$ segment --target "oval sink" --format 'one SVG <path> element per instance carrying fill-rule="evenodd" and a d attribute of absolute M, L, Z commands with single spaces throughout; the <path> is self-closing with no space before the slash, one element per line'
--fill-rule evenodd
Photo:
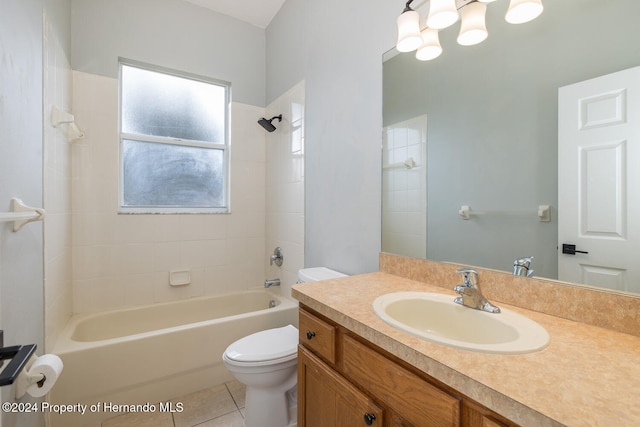
<path fill-rule="evenodd" d="M 373 303 L 374 312 L 383 320 L 392 326 L 419 337 L 435 342 L 465 349 L 489 353 L 512 354 L 519 354 L 537 351 L 546 347 L 549 342 L 549 335 L 542 326 L 522 315 L 501 307 L 501 313 L 489 313 L 462 306 L 453 302 L 454 297 L 442 294 L 423 292 L 397 292 L 380 296 Z"/>

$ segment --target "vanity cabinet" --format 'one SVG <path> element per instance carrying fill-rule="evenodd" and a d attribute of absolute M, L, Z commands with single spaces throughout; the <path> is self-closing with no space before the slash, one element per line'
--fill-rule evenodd
<path fill-rule="evenodd" d="M 516 425 L 398 359 L 346 329 L 301 305 L 299 322 L 300 342 L 298 354 L 298 427 L 349 427 L 368 426 L 391 427 L 516 427 Z"/>

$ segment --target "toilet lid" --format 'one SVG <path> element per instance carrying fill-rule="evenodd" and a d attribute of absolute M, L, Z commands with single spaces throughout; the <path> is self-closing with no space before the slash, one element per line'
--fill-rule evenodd
<path fill-rule="evenodd" d="M 253 362 L 266 361 L 283 358 L 297 353 L 298 335 L 298 329 L 291 325 L 285 327 L 266 330 L 252 334 L 240 339 L 229 346 L 225 352 L 225 354 L 229 359 L 241 362 Z"/>

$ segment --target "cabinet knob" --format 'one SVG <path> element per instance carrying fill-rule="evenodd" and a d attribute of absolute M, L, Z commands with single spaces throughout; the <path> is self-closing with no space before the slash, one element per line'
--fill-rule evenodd
<path fill-rule="evenodd" d="M 365 412 L 364 417 L 365 424 L 369 426 L 372 425 L 376 418 L 375 414 L 371 413 L 366 413 Z"/>
<path fill-rule="evenodd" d="M 308 340 L 312 340 L 311 339 L 316 336 L 316 333 L 311 331 L 306 331 L 306 336 Z"/>

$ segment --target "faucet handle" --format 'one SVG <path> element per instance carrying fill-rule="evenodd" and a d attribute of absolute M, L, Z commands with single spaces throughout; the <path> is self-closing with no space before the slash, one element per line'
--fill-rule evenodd
<path fill-rule="evenodd" d="M 276 247 L 273 252 L 273 253 L 270 257 L 270 265 L 273 265 L 274 261 L 278 267 L 281 267 L 283 263 L 283 256 L 282 251 L 280 247 Z"/>
<path fill-rule="evenodd" d="M 513 275 L 523 276 L 528 277 L 532 277 L 534 270 L 530 269 L 531 263 L 534 257 L 530 256 L 531 257 L 526 257 L 515 260 L 513 266 Z"/>
<path fill-rule="evenodd" d="M 467 267 L 456 270 L 456 273 L 463 275 L 463 286 L 470 287 L 478 287 L 478 272 L 474 269 Z"/>

